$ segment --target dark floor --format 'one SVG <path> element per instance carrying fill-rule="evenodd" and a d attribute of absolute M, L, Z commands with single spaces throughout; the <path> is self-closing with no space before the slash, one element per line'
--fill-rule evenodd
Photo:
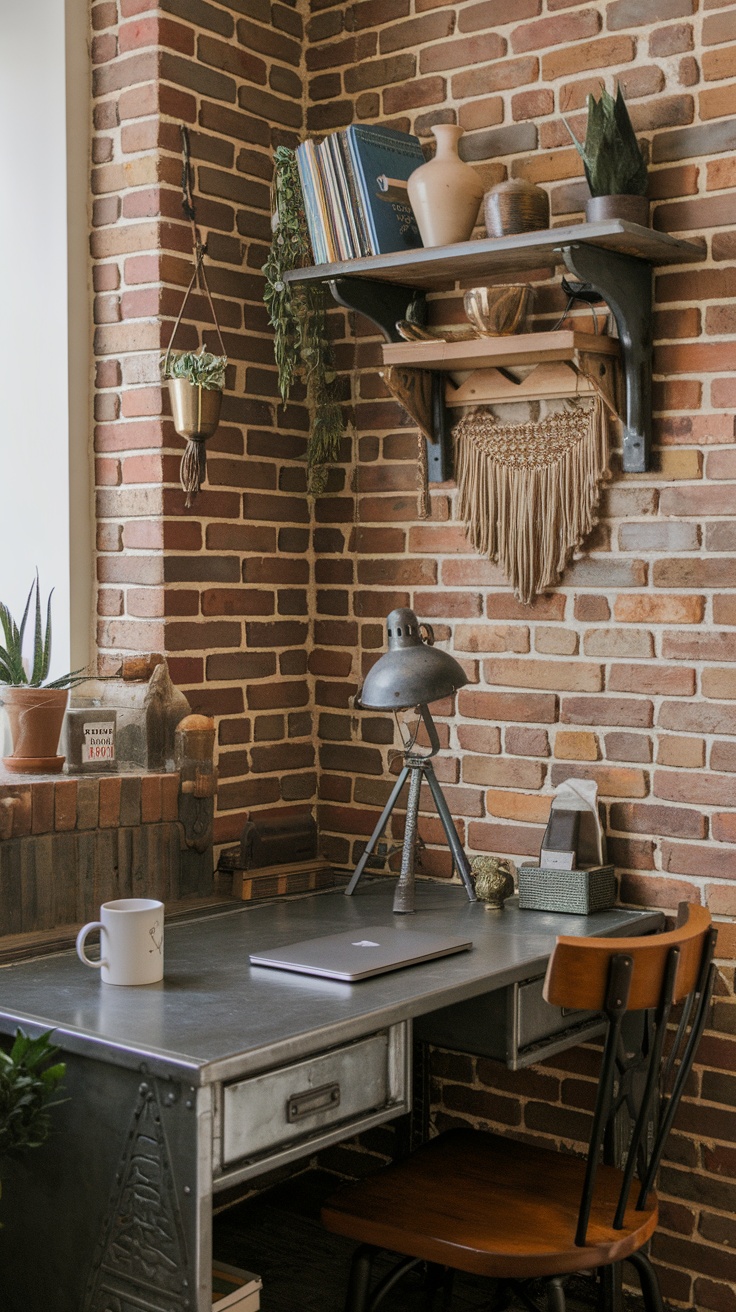
<path fill-rule="evenodd" d="M 217 1215 L 215 1222 L 215 1255 L 221 1260 L 260 1274 L 263 1281 L 262 1312 L 342 1312 L 351 1257 L 355 1244 L 325 1231 L 318 1220 L 320 1200 L 335 1187 L 334 1176 L 315 1171 L 304 1174 L 264 1194 Z M 460 1273 L 456 1278 L 450 1312 L 490 1312 L 499 1305 L 492 1302 L 493 1290 L 489 1281 Z M 429 1305 L 418 1274 L 412 1272 L 383 1302 L 380 1312 L 427 1312 Z M 589 1312 L 593 1304 L 593 1288 L 585 1280 L 578 1280 L 568 1288 L 568 1312 Z M 392 1266 L 392 1259 L 382 1255 L 376 1266 L 377 1275 L 383 1275 Z M 504 1306 L 518 1309 L 524 1305 L 510 1300 Z M 435 1299 L 435 1312 L 440 1312 L 441 1296 Z"/>

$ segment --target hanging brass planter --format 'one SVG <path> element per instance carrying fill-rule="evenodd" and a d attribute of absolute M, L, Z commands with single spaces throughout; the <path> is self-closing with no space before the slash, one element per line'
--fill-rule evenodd
<path fill-rule="evenodd" d="M 218 426 L 222 400 L 222 390 L 201 387 L 183 378 L 170 378 L 168 382 L 174 425 L 178 434 L 187 440 L 200 439 L 205 440 L 214 434 Z"/>
<path fill-rule="evenodd" d="M 182 488 L 186 493 L 186 506 L 190 507 L 194 496 L 199 492 L 206 475 L 206 440 L 214 434 L 218 426 L 222 400 L 222 390 L 206 388 L 182 378 L 169 378 L 168 383 L 174 423 L 177 433 L 188 442 L 180 465 L 180 479 Z"/>

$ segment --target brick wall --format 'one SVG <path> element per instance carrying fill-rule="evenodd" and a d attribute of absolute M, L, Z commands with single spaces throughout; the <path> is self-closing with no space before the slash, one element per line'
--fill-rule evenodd
<path fill-rule="evenodd" d="M 736 50 L 736 9 L 717 0 L 622 0 L 589 4 L 558 0 L 483 0 L 445 6 L 432 0 L 367 0 L 348 6 L 314 0 L 307 28 L 308 130 L 316 134 L 357 120 L 386 122 L 429 139 L 432 123 L 458 121 L 465 129 L 464 152 L 488 185 L 505 176 L 527 176 L 549 190 L 554 224 L 580 219 L 587 190 L 561 114 L 582 134 L 586 93 L 620 80 L 650 161 L 654 227 L 709 239 L 704 266 L 656 274 L 655 451 L 650 475 L 613 477 L 599 527 L 560 587 L 527 609 L 516 603 L 497 568 L 473 555 L 453 517 L 454 485 L 434 489 L 430 521 L 417 521 L 415 434 L 376 376 L 379 342 L 357 318 L 339 347 L 352 375 L 357 454 L 346 490 L 317 504 L 315 546 L 321 583 L 316 596 L 314 657 L 325 677 L 316 689 L 322 826 L 330 855 L 341 864 L 355 860 L 389 791 L 390 719 L 375 715 L 356 717 L 348 700 L 384 642 L 382 620 L 392 605 L 411 604 L 463 663 L 471 680 L 455 702 L 438 708 L 443 748 L 437 769 L 469 852 L 503 852 L 519 860 L 537 853 L 553 786 L 571 774 L 597 779 L 625 903 L 674 909 L 680 899 L 706 902 L 719 921 L 720 995 L 662 1177 L 665 1204 L 654 1249 L 668 1297 L 687 1306 L 735 1312 L 736 1054 L 732 959 L 736 950 L 736 803 L 735 530 L 734 345 L 736 170 L 733 165 Z M 435 1055 L 435 1114 L 439 1125 L 472 1120 L 579 1148 L 587 1130 L 593 1091 L 591 1053 L 582 1048 L 526 1073 L 511 1074 L 493 1063 L 445 1054 Z M 429 803 L 421 827 L 426 872 L 449 876 L 450 860 Z M 548 283 L 536 297 L 539 318 L 551 326 L 564 304 Z M 460 321 L 459 297 L 449 294 L 434 304 L 436 322 Z"/>
<path fill-rule="evenodd" d="M 311 573 L 303 454 L 308 420 L 299 398 L 287 408 L 278 403 L 272 342 L 262 301 L 262 267 L 270 234 L 271 148 L 297 142 L 301 125 L 302 19 L 294 4 L 256 0 L 227 5 L 198 0 L 100 0 L 92 6 L 93 141 L 91 250 L 95 293 L 95 438 L 97 506 L 98 647 L 101 672 L 116 672 L 125 653 L 150 650 L 167 653 L 173 679 L 184 689 L 195 711 L 217 716 L 220 778 L 216 840 L 238 837 L 247 810 L 280 804 L 309 809 L 316 791 L 307 651 Z M 208 446 L 208 485 L 189 512 L 177 482 L 183 444 L 173 429 L 166 391 L 159 381 L 158 356 L 168 341 L 191 271 L 191 230 L 181 211 L 181 122 L 190 128 L 199 223 L 208 241 L 208 276 L 230 361 L 221 427 Z M 197 347 L 200 327 L 210 350 L 217 346 L 203 298 L 198 296 L 175 346 Z"/>
<path fill-rule="evenodd" d="M 471 681 L 454 705 L 437 707 L 443 746 L 437 768 L 468 850 L 534 854 L 555 782 L 573 772 L 598 778 L 624 901 L 673 909 L 680 897 L 707 901 L 720 923 L 720 996 L 663 1175 L 665 1206 L 654 1249 L 670 1299 L 716 1312 L 734 1312 L 736 1028 L 733 978 L 736 848 L 733 552 L 734 404 L 732 302 L 735 287 L 733 86 L 736 10 L 720 0 L 519 0 L 512 6 L 493 0 L 361 0 L 354 4 L 189 0 L 98 0 L 92 5 L 94 78 L 93 259 L 96 297 L 99 637 L 101 669 L 114 670 L 125 652 L 163 650 L 194 708 L 218 717 L 220 790 L 217 837 L 234 838 L 248 809 L 311 806 L 320 774 L 320 815 L 326 849 L 338 865 L 353 861 L 386 796 L 393 727 L 384 716 L 355 716 L 350 699 L 383 643 L 383 619 L 393 604 L 411 603 L 466 665 Z M 652 474 L 613 478 L 599 528 L 560 588 L 529 609 L 518 607 L 496 569 L 471 554 L 452 519 L 453 485 L 433 490 L 431 520 L 417 521 L 416 435 L 375 376 L 379 347 L 363 320 L 333 316 L 338 355 L 351 385 L 355 424 L 350 453 L 313 509 L 304 496 L 305 409 L 279 406 L 259 274 L 268 238 L 270 148 L 361 119 L 411 128 L 427 139 L 432 122 L 459 121 L 466 130 L 465 150 L 488 184 L 521 173 L 549 188 L 554 223 L 580 217 L 586 188 L 560 115 L 581 131 L 585 96 L 604 77 L 610 89 L 619 76 L 650 158 L 655 226 L 709 238 L 705 266 L 657 274 L 656 445 Z M 190 233 L 179 206 L 179 121 L 191 126 L 201 222 L 210 242 L 211 279 L 231 361 L 223 423 L 211 446 L 209 487 L 190 513 L 176 484 L 180 451 L 155 367 L 188 278 Z M 583 1134 L 591 1093 L 590 1055 L 583 1048 L 532 1072 L 515 1076 L 488 1062 L 436 1056 L 436 1119 L 492 1123 L 575 1147 Z M 450 867 L 435 821 L 422 821 L 425 871 L 447 877 Z M 557 290 L 541 287 L 536 310 L 550 324 L 563 305 Z M 449 293 L 434 313 L 458 321 L 459 298 Z M 197 341 L 190 323 L 179 344 Z"/>

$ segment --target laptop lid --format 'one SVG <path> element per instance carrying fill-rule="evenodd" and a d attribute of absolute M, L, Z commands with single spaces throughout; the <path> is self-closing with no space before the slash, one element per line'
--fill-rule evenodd
<path fill-rule="evenodd" d="M 250 964 L 265 966 L 338 980 L 352 982 L 472 948 L 472 940 L 400 926 L 377 925 L 352 929 L 291 944 L 268 951 L 250 954 Z"/>

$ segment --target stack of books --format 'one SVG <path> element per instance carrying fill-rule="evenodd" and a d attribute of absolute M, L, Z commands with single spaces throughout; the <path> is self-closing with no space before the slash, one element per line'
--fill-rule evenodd
<path fill-rule="evenodd" d="M 306 216 L 316 264 L 339 262 L 421 246 L 421 239 L 408 199 L 406 183 L 411 173 L 425 162 L 418 137 L 380 126 L 353 125 L 345 130 L 331 134 L 318 144 L 312 139 L 305 141 L 296 152 Z"/>

